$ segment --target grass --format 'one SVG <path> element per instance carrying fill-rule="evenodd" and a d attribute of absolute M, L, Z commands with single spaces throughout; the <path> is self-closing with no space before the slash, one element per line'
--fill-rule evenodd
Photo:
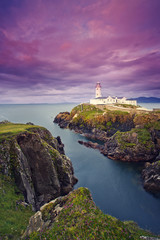
<path fill-rule="evenodd" d="M 0 239 L 16 239 L 14 240 L 20 239 L 20 237 L 23 232 L 26 228 L 28 224 L 29 217 L 34 214 L 33 213 L 30 206 L 26 207 L 17 204 L 18 201 L 24 201 L 24 197 L 23 196 L 18 190 L 12 179 L 6 176 L 2 176 L 0 173 Z"/>
<path fill-rule="evenodd" d="M 139 107 L 140 106 L 137 106 L 129 104 L 115 104 L 115 106 L 119 106 L 125 108 L 131 108 L 135 109 Z"/>
<path fill-rule="evenodd" d="M 113 239 L 118 240 L 135 239 L 139 240 L 141 235 L 146 236 L 153 236 L 152 234 L 144 230 L 139 228 L 136 223 L 129 221 L 123 222 L 109 215 L 104 214 L 99 208 L 97 208 L 92 199 L 89 190 L 85 188 L 79 188 L 66 197 L 64 197 L 63 204 L 63 209 L 60 213 L 56 219 L 56 221 L 52 224 L 52 228 L 43 231 L 38 233 L 34 232 L 30 235 L 29 240 L 47 239 L 72 240 L 76 239 L 77 240 L 93 240 L 97 239 L 104 240 L 109 240 Z M 58 202 L 56 203 L 48 204 L 42 212 L 42 216 L 45 221 L 52 218 L 52 213 L 54 212 L 54 208 L 56 204 L 61 204 Z"/>
<path fill-rule="evenodd" d="M 137 145 L 135 144 L 137 143 L 132 142 L 128 142 L 127 137 L 128 139 L 128 133 L 132 133 L 132 131 L 126 132 L 126 133 L 118 131 L 117 131 L 115 135 L 117 140 L 120 145 L 120 149 L 123 150 L 127 148 L 131 148 Z M 132 138 L 131 139 L 132 141 Z"/>
<path fill-rule="evenodd" d="M 35 128 L 42 128 L 42 127 L 34 125 L 23 124 L 11 123 L 10 122 L 6 123 L 0 124 L 0 141 L 2 141 L 4 139 L 8 139 L 13 136 L 16 136 L 18 133 L 28 131 Z"/>
<path fill-rule="evenodd" d="M 150 128 L 154 128 L 156 130 L 160 130 L 160 121 L 156 121 L 156 122 L 146 124 L 144 127 L 148 129 Z"/>
<path fill-rule="evenodd" d="M 138 139 L 139 143 L 143 143 L 141 144 L 145 145 L 152 141 L 151 136 L 151 135 L 148 130 L 144 128 L 145 129 L 136 129 L 136 131 L 138 134 Z"/>

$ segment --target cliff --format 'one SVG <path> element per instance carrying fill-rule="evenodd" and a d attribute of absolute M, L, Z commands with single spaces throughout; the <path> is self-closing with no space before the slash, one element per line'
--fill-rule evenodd
<path fill-rule="evenodd" d="M 104 142 L 104 147 L 100 146 L 100 151 L 105 155 L 112 159 L 118 160 L 129 161 L 152 161 L 158 156 L 160 149 L 160 112 L 156 111 L 152 112 L 146 111 L 142 111 L 135 108 L 124 105 L 123 107 L 117 106 L 96 106 L 88 104 L 84 104 L 76 107 L 70 113 L 66 112 L 58 114 L 55 119 L 54 122 L 59 124 L 60 127 L 66 127 L 77 132 L 82 133 L 89 139 L 93 139 L 100 140 Z"/>
<path fill-rule="evenodd" d="M 154 238 L 152 234 L 139 228 L 137 224 L 132 221 L 127 221 L 123 222 L 109 215 L 103 214 L 99 208 L 93 203 L 92 197 L 88 189 L 84 188 L 80 188 L 70 193 L 66 196 L 58 198 L 42 206 L 38 212 L 30 218 L 28 226 L 22 238 L 27 238 L 31 240 L 38 239 L 100 239 L 137 239 L 150 239 L 155 240 L 159 238 Z"/>
<path fill-rule="evenodd" d="M 160 111 L 145 111 L 140 108 L 137 108 L 133 106 L 128 106 L 124 105 L 120 106 L 97 106 L 88 104 L 84 104 L 76 107 L 69 113 L 67 112 L 58 114 L 55 119 L 54 122 L 59 124 L 60 127 L 66 127 L 70 129 L 80 133 L 87 137 L 88 139 L 101 140 L 102 144 L 100 145 L 97 143 L 79 141 L 79 143 L 84 145 L 87 147 L 91 147 L 99 150 L 101 153 L 114 160 L 118 160 L 132 162 L 151 162 L 155 161 L 160 152 Z"/>
<path fill-rule="evenodd" d="M 73 186 L 77 181 L 73 173 L 73 168 L 70 160 L 64 155 L 64 151 L 63 146 L 59 137 L 57 139 L 52 137 L 51 133 L 46 129 L 41 127 L 30 125 L 20 124 L 4 123 L 0 123 L 0 174 L 6 175 L 12 178 L 15 182 L 19 190 L 23 193 L 26 202 L 32 205 L 33 210 L 37 210 L 45 203 L 61 195 L 65 195 L 72 190 Z"/>

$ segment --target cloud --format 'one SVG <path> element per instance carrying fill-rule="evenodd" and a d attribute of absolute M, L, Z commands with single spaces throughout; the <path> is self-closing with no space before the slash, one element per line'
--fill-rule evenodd
<path fill-rule="evenodd" d="M 80 101 L 89 99 L 92 95 L 96 81 L 100 81 L 104 89 L 104 94 L 123 95 L 127 97 L 146 96 L 159 96 L 158 92 L 160 75 L 159 65 L 160 59 L 160 24 L 159 20 L 160 0 L 149 1 L 141 0 L 83 0 L 78 2 L 73 0 L 67 1 L 36 0 L 32 1 L 24 0 L 1 0 L 0 5 L 0 78 L 1 102 L 19 102 L 26 101 L 41 102 L 42 100 L 51 102 L 68 101 Z M 25 92 L 25 101 L 22 94 Z M 59 96 L 63 95 L 63 99 Z M 51 93 L 52 98 L 49 97 Z"/>

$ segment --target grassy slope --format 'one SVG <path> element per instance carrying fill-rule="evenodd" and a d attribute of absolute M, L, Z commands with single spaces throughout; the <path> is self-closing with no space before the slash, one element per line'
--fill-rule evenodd
<path fill-rule="evenodd" d="M 30 235 L 30 240 L 45 239 L 69 239 L 67 240 L 75 239 L 79 239 L 83 240 L 90 239 L 109 239 L 107 240 L 116 239 L 114 240 L 136 239 L 138 240 L 140 236 L 153 236 L 152 234 L 139 228 L 136 223 L 131 221 L 123 222 L 109 215 L 104 214 L 96 206 L 92 200 L 89 190 L 85 188 L 79 188 L 67 196 L 63 209 L 56 220 L 53 224 L 51 229 L 43 232 L 37 233 L 35 232 Z M 52 218 L 52 209 L 54 208 L 53 204 L 48 204 L 42 213 L 43 219 L 46 221 Z"/>
<path fill-rule="evenodd" d="M 9 123 L 4 123 L 0 124 L 0 140 L 5 139 L 5 138 L 8 139 L 13 136 L 16 136 L 18 133 L 28 131 L 31 129 L 36 128 L 42 128 L 42 127 L 34 125 L 22 124 L 18 124 L 7 122 Z"/>
<path fill-rule="evenodd" d="M 33 213 L 30 206 L 25 207 L 16 203 L 19 201 L 24 201 L 24 199 L 23 195 L 19 192 L 14 183 L 13 180 L 8 177 L 4 176 L 0 174 L 0 239 L 13 239 L 17 240 L 22 233 L 26 228 L 28 223 L 28 220 Z"/>

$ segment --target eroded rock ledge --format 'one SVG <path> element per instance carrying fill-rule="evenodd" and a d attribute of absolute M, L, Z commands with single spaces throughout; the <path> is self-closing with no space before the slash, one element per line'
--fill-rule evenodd
<path fill-rule="evenodd" d="M 69 158 L 65 156 L 64 151 L 63 145 L 60 138 L 53 138 L 51 134 L 47 129 L 35 126 L 30 126 L 26 125 L 26 130 L 21 132 L 15 133 L 10 133 L 0 134 L 0 173 L 7 175 L 12 177 L 18 187 L 25 197 L 26 202 L 32 205 L 33 210 L 37 210 L 45 203 L 60 196 L 69 193 L 73 189 L 73 185 L 77 182 L 77 180 L 74 175 L 72 164 Z M 13 127 L 14 129 L 15 125 L 13 124 L 7 123 L 6 128 Z"/>

